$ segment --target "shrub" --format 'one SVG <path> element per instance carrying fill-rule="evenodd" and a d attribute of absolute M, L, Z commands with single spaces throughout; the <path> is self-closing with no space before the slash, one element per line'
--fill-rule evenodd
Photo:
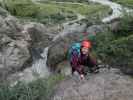
<path fill-rule="evenodd" d="M 133 0 L 113 0 L 113 1 L 123 5 L 129 7 L 133 8 Z"/>
<path fill-rule="evenodd" d="M 52 76 L 47 79 L 37 79 L 37 80 L 32 82 L 28 84 L 20 82 L 16 85 L 13 87 L 11 87 L 7 84 L 1 84 L 0 87 L 0 100 L 49 100 L 54 91 L 54 87 L 59 81 L 63 79 L 63 76 L 59 75 L 54 75 L 56 76 Z"/>
<path fill-rule="evenodd" d="M 38 7 L 30 0 L 6 0 L 4 1 L 5 5 L 5 7 L 10 13 L 11 11 L 11 14 L 18 16 L 22 16 L 23 17 L 27 16 L 34 17 L 36 14 L 38 10 Z"/>
<path fill-rule="evenodd" d="M 133 40 L 133 32 L 132 28 L 133 24 L 133 19 L 129 19 L 132 17 L 130 16 L 122 18 L 121 22 L 120 23 L 120 28 L 116 33 L 110 32 L 98 34 L 97 35 L 95 38 L 95 47 L 94 49 L 98 57 L 102 59 L 104 61 L 110 64 L 116 65 L 120 65 L 125 66 L 126 64 L 127 68 L 129 66 L 133 66 L 133 46 L 132 48 Z"/>

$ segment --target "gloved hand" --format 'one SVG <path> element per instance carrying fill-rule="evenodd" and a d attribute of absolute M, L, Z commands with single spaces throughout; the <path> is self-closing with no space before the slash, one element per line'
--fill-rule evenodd
<path fill-rule="evenodd" d="M 81 81 L 82 80 L 86 79 L 85 78 L 85 77 L 82 73 L 80 76 Z"/>

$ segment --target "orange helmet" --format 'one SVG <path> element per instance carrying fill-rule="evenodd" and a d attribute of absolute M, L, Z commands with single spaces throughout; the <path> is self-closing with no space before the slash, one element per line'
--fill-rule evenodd
<path fill-rule="evenodd" d="M 83 40 L 81 44 L 82 47 L 89 48 L 89 50 L 92 46 L 90 41 L 88 40 Z"/>

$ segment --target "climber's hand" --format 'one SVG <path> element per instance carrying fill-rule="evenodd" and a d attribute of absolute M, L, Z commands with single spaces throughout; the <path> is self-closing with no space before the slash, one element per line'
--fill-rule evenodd
<path fill-rule="evenodd" d="M 81 81 L 82 80 L 86 79 L 85 78 L 85 77 L 82 73 L 80 76 Z"/>

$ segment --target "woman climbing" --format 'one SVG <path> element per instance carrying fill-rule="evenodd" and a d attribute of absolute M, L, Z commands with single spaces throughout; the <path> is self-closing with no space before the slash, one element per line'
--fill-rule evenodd
<path fill-rule="evenodd" d="M 85 74 L 85 66 L 86 66 L 91 69 L 89 70 L 92 72 L 98 72 L 98 67 L 96 67 L 97 65 L 96 60 L 93 58 L 92 57 L 90 51 L 90 50 L 92 46 L 90 41 L 88 40 L 84 40 L 80 43 L 76 43 L 72 44 L 71 48 L 69 52 L 71 56 L 70 57 L 70 62 L 72 69 L 72 75 L 76 70 L 79 74 L 81 79 L 84 79 L 85 77 L 84 78 Z"/>

